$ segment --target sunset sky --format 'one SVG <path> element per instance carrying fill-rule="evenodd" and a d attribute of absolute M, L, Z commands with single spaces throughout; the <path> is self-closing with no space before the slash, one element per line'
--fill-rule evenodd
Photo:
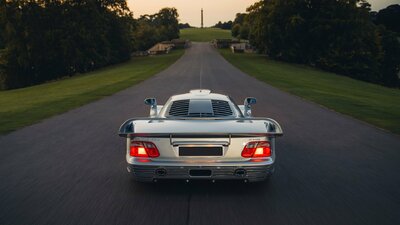
<path fill-rule="evenodd" d="M 226 21 L 233 20 L 237 12 L 245 12 L 246 8 L 259 0 L 200 0 L 202 1 L 190 0 L 127 0 L 129 7 L 133 11 L 135 18 L 136 18 L 144 14 L 153 14 L 163 7 L 174 7 L 178 9 L 179 17 L 181 23 L 188 23 L 193 26 L 200 27 L 200 11 L 202 7 L 204 10 L 204 26 L 211 26 L 215 24 L 219 21 Z M 392 4 L 400 4 L 400 0 L 369 0 L 373 10 L 378 10 Z"/>

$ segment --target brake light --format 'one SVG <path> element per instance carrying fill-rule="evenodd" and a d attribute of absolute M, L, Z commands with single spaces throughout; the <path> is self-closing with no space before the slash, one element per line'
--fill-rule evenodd
<path fill-rule="evenodd" d="M 267 157 L 270 157 L 271 155 L 271 151 L 270 142 L 266 141 L 254 141 L 256 142 L 251 142 L 247 143 L 242 151 L 242 157 L 247 158 Z"/>
<path fill-rule="evenodd" d="M 136 141 L 132 141 L 130 147 L 130 156 L 137 157 L 148 157 L 152 158 L 159 157 L 159 155 L 160 155 L 158 150 L 154 143 L 150 142 Z"/>

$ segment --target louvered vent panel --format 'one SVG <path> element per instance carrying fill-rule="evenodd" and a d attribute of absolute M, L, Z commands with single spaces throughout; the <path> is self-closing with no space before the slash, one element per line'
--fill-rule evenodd
<path fill-rule="evenodd" d="M 169 115 L 174 116 L 188 116 L 189 106 L 189 100 L 178 100 L 173 102 L 169 111 Z"/>
<path fill-rule="evenodd" d="M 189 113 L 189 115 L 187 116 L 192 117 L 213 117 L 213 114 L 211 113 Z"/>
<path fill-rule="evenodd" d="M 216 100 L 212 100 L 212 104 L 214 115 L 215 117 L 230 116 L 232 115 L 232 110 L 228 102 L 226 101 Z"/>

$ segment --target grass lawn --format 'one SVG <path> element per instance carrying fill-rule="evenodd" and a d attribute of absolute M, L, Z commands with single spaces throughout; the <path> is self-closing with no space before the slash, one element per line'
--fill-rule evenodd
<path fill-rule="evenodd" d="M 183 39 L 187 39 L 194 42 L 208 42 L 214 39 L 228 39 L 232 38 L 230 30 L 225 30 L 217 28 L 202 28 L 204 29 L 198 28 L 187 28 L 185 29 L 181 29 L 180 32 L 180 38 Z"/>
<path fill-rule="evenodd" d="M 6 91 L 0 91 L 0 135 L 37 122 L 43 119 L 69 110 L 83 105 L 90 102 L 112 94 L 121 90 L 129 87 L 165 69 L 179 58 L 184 52 L 184 50 L 176 50 L 167 55 L 134 58 L 128 62 L 112 66 L 92 72 L 61 80 L 25 88 Z"/>
<path fill-rule="evenodd" d="M 400 90 L 387 88 L 382 86 L 356 80 L 350 78 L 304 66 L 291 64 L 269 60 L 264 56 L 253 54 L 233 54 L 229 50 L 224 49 L 219 51 L 228 61 L 244 72 L 278 88 L 325 106 L 339 112 L 367 122 L 395 133 L 400 134 Z"/>

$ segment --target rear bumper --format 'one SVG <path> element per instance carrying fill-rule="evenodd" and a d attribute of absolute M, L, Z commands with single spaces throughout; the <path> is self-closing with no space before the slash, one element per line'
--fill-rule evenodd
<path fill-rule="evenodd" d="M 182 179 L 189 180 L 194 179 L 217 180 L 246 180 L 250 182 L 265 181 L 273 172 L 273 164 L 269 165 L 247 166 L 160 166 L 128 165 L 127 169 L 133 176 L 135 180 L 146 182 L 152 182 L 159 179 Z"/>

